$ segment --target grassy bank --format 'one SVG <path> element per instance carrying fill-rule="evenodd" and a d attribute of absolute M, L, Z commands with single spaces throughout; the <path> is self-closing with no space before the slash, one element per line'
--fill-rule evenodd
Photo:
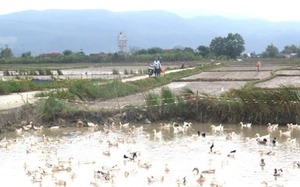
<path fill-rule="evenodd" d="M 84 101 L 105 100 L 128 95 L 140 92 L 145 92 L 154 88 L 161 87 L 175 80 L 215 68 L 215 64 L 208 63 L 186 71 L 171 73 L 159 78 L 150 78 L 124 83 L 119 79 L 111 80 L 78 80 L 54 81 L 51 83 L 41 84 L 41 88 L 29 88 L 39 90 L 54 88 L 54 91 L 41 93 L 40 96 L 44 96 L 49 98 L 39 103 L 36 109 L 37 116 L 45 122 L 55 122 L 60 118 L 73 118 L 79 114 L 85 117 L 91 115 L 99 121 L 105 113 L 112 115 L 116 113 L 126 112 L 127 115 L 126 120 L 134 120 L 137 113 L 141 113 L 148 118 L 152 120 L 185 119 L 196 120 L 202 122 L 230 123 L 247 122 L 265 124 L 269 122 L 274 123 L 283 123 L 290 122 L 295 123 L 299 122 L 298 115 L 300 111 L 299 103 L 300 97 L 299 89 L 295 87 L 289 86 L 273 89 L 269 89 L 255 88 L 255 82 L 249 82 L 243 89 L 233 89 L 217 97 L 204 93 L 194 93 L 190 89 L 183 90 L 178 96 L 167 88 L 163 88 L 159 94 L 152 93 L 145 96 L 146 100 L 145 107 L 140 108 L 135 106 L 129 106 L 117 111 L 88 111 L 78 106 L 67 103 L 65 101 L 79 100 Z M 226 62 L 221 65 L 244 65 L 234 62 Z M 276 65 L 284 64 L 287 62 L 277 62 Z M 269 66 L 272 62 L 263 62 Z M 293 61 L 291 65 L 297 64 Z M 242 62 L 245 63 L 253 63 L 251 62 Z M 18 84 L 11 82 L 10 84 Z M 32 83 L 28 82 L 29 86 Z"/>

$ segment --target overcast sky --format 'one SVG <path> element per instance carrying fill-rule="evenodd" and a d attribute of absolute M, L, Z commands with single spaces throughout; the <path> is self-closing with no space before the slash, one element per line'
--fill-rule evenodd
<path fill-rule="evenodd" d="M 36 10 L 59 9 L 105 9 L 113 11 L 119 11 L 154 10 L 164 10 L 172 12 L 184 17 L 191 17 L 199 15 L 218 15 L 237 19 L 242 18 L 261 18 L 273 21 L 296 20 L 300 21 L 300 13 L 298 9 L 299 0 L 286 0 L 282 1 L 270 0 L 0 0 L 1 3 L 0 8 L 0 15 L 27 10 Z"/>

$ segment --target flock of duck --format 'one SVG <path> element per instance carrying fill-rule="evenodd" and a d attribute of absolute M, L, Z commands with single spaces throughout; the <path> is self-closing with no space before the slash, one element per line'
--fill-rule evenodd
<path fill-rule="evenodd" d="M 2 153 L 20 149 L 25 149 L 18 163 L 22 163 L 22 171 L 26 178 L 28 186 L 36 185 L 41 186 L 139 186 L 147 185 L 162 186 L 210 186 L 214 187 L 242 185 L 246 186 L 244 178 L 251 178 L 249 186 L 285 186 L 284 180 L 280 180 L 285 173 L 296 172 L 295 176 L 300 176 L 300 161 L 292 160 L 286 164 L 282 164 L 280 159 L 286 155 L 279 152 L 279 148 L 297 155 L 299 145 L 297 139 L 293 137 L 293 132 L 300 131 L 300 126 L 296 124 L 289 124 L 285 127 L 269 123 L 253 136 L 240 135 L 252 128 L 252 123 L 245 123 L 235 124 L 240 128 L 231 128 L 224 125 L 210 125 L 205 128 L 200 128 L 190 122 L 176 122 L 144 125 L 124 123 L 115 123 L 100 125 L 89 122 L 78 121 L 75 129 L 64 129 L 57 126 L 47 129 L 35 126 L 31 123 L 16 130 L 17 138 L 2 138 L 0 142 L 0 149 Z M 262 136 L 260 132 L 268 132 Z M 249 168 L 256 168 L 251 172 Z M 5 168 L 3 163 L 0 167 Z M 21 185 L 25 186 L 26 182 Z"/>

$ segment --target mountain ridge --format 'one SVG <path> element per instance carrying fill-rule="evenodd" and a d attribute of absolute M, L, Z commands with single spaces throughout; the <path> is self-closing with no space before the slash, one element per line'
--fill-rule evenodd
<path fill-rule="evenodd" d="M 231 19 L 218 16 L 199 16 L 192 18 L 184 18 L 170 12 L 158 10 L 148 11 L 113 12 L 101 9 L 95 10 L 54 10 L 35 11 L 31 10 L 8 14 L 4 15 L 0 15 L 0 47 L 8 45 L 16 56 L 24 52 L 29 51 L 34 55 L 53 52 L 61 52 L 68 49 L 77 52 L 82 50 L 86 53 L 113 52 L 117 52 L 118 48 L 117 37 L 121 31 L 127 36 L 127 50 L 132 48 L 145 49 L 153 47 L 159 47 L 165 49 L 170 49 L 178 46 L 196 48 L 201 45 L 209 46 L 212 39 L 219 36 L 226 37 L 228 33 L 238 33 L 244 38 L 245 42 L 246 52 L 254 52 L 259 53 L 265 50 L 268 45 L 272 44 L 282 50 L 284 46 L 293 44 L 297 46 L 300 42 L 300 36 L 298 36 L 300 29 L 300 22 L 293 21 L 287 22 L 272 22 L 260 19 Z"/>

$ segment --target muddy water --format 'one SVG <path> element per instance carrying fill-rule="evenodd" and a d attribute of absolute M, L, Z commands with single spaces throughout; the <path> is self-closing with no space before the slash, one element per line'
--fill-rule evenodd
<path fill-rule="evenodd" d="M 102 126 L 98 128 L 88 128 L 76 129 L 72 128 L 46 129 L 39 131 L 30 130 L 26 132 L 3 134 L 0 146 L 0 167 L 1 185 L 20 186 L 116 186 L 211 186 L 211 182 L 224 186 L 264 186 L 264 182 L 270 185 L 299 186 L 300 168 L 292 162 L 300 160 L 299 156 L 300 150 L 299 144 L 300 128 L 295 128 L 291 133 L 291 142 L 287 136 L 280 136 L 279 130 L 286 131 L 288 127 L 282 126 L 271 132 L 266 145 L 259 145 L 256 140 L 256 132 L 261 136 L 269 134 L 266 126 L 253 125 L 249 128 L 242 128 L 237 124 L 225 124 L 222 132 L 213 133 L 210 128 L 210 124 L 194 124 L 183 132 L 174 133 L 173 127 L 161 130 L 159 124 L 143 125 L 143 130 L 139 129 L 140 124 L 130 124 L 130 128 L 116 126 L 116 130 L 111 130 L 107 133 Z M 197 183 L 200 174 L 192 172 L 194 168 L 198 168 L 200 172 L 207 170 L 215 170 L 215 173 L 202 173 L 206 180 L 202 183 Z M 130 157 L 132 152 L 137 152 L 136 160 L 124 159 L 124 154 Z M 281 176 L 273 176 L 275 168 L 284 170 Z M 197 131 L 206 132 L 206 137 L 196 137 Z M 263 167 L 259 164 L 262 157 L 267 165 Z M 276 146 L 272 145 L 271 141 L 273 137 L 277 138 Z M 236 150 L 235 154 L 229 155 L 232 150 Z M 209 151 L 213 141 L 215 146 Z M 152 130 L 157 130 L 156 137 Z M 165 171 L 168 164 L 169 171 Z M 101 175 L 101 171 L 108 174 Z M 186 184 L 182 184 L 185 177 Z"/>

